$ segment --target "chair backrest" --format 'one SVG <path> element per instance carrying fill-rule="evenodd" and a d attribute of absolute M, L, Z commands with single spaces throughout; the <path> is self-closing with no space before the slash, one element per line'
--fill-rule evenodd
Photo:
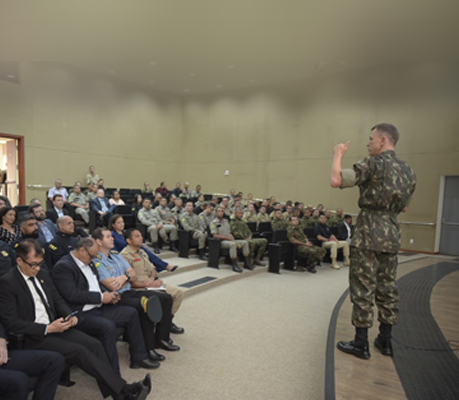
<path fill-rule="evenodd" d="M 271 222 L 269 221 L 265 221 L 267 222 L 260 222 L 258 225 L 258 232 L 262 233 L 264 232 L 268 232 L 272 231 Z"/>
<path fill-rule="evenodd" d="M 119 205 L 115 207 L 114 214 L 120 214 L 124 216 L 125 215 L 132 215 L 132 211 L 130 206 L 124 205 Z"/>
<path fill-rule="evenodd" d="M 285 229 L 281 229 L 273 231 L 272 242 L 273 243 L 283 242 L 288 241 L 287 230 Z"/>
<path fill-rule="evenodd" d="M 330 227 L 330 231 L 332 235 L 337 236 L 338 234 L 338 227 L 336 226 L 332 226 L 334 227 Z"/>
<path fill-rule="evenodd" d="M 257 222 L 247 222 L 247 224 L 252 233 L 257 232 Z"/>
<path fill-rule="evenodd" d="M 119 190 L 120 194 L 123 198 L 123 196 L 129 197 L 130 191 L 130 189 L 126 188 L 120 188 Z"/>

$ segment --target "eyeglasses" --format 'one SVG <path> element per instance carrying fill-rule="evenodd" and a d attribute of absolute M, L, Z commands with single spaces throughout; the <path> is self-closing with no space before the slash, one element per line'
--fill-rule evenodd
<path fill-rule="evenodd" d="M 84 247 L 84 248 L 91 260 L 95 260 L 93 259 L 98 255 L 92 255 L 87 248 Z"/>
<path fill-rule="evenodd" d="M 20 257 L 23 262 L 27 264 L 27 265 L 33 269 L 41 267 L 44 261 L 41 262 L 36 264 L 31 264 L 25 260 L 21 257 Z"/>

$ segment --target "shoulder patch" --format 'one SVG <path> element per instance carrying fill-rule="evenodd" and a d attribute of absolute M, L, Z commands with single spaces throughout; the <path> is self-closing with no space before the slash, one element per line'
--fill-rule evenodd
<path fill-rule="evenodd" d="M 102 258 L 99 254 L 94 257 L 97 259 L 102 260 Z"/>
<path fill-rule="evenodd" d="M 55 245 L 51 244 L 50 243 L 49 248 L 52 250 L 57 250 L 57 247 Z"/>
<path fill-rule="evenodd" d="M 119 254 L 119 252 L 115 250 L 110 250 L 110 253 L 113 254 Z"/>
<path fill-rule="evenodd" d="M 2 250 L 1 253 L 4 257 L 8 257 L 8 253 L 4 250 Z"/>

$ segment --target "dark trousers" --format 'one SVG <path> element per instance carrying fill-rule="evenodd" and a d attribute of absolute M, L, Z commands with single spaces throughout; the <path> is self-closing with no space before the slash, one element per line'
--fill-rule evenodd
<path fill-rule="evenodd" d="M 161 340 L 168 340 L 172 317 L 171 311 L 172 307 L 172 297 L 168 294 L 164 292 L 144 290 L 137 291 L 133 290 L 129 291 L 121 292 L 121 299 L 119 304 L 127 306 L 134 307 L 138 312 L 140 317 L 140 321 L 145 342 L 145 346 L 147 350 L 151 350 L 155 348 L 155 342 L 159 342 Z M 156 331 L 155 328 L 155 324 L 151 322 L 147 315 L 142 308 L 140 300 L 144 296 L 149 298 L 154 296 L 159 298 L 162 307 L 163 315 L 161 321 L 156 324 Z"/>
<path fill-rule="evenodd" d="M 120 375 L 119 360 L 116 345 L 118 337 L 117 328 L 124 328 L 124 335 L 129 344 L 129 349 L 131 362 L 143 360 L 148 358 L 145 347 L 142 333 L 140 325 L 138 313 L 130 307 L 110 304 L 105 304 L 100 307 L 84 312 L 80 314 L 81 318 L 79 323 L 76 328 L 90 335 L 99 339 L 102 343 L 114 372 Z"/>
<path fill-rule="evenodd" d="M 110 366 L 107 356 L 103 347 L 99 340 L 88 335 L 74 328 L 72 328 L 62 333 L 54 333 L 46 335 L 42 340 L 35 340 L 28 337 L 25 344 L 27 348 L 56 351 L 65 357 L 66 362 L 76 365 L 91 376 L 95 378 L 104 397 L 119 394 L 126 383 L 119 375 L 114 372 Z"/>
<path fill-rule="evenodd" d="M 50 400 L 54 399 L 55 394 L 58 382 L 64 368 L 65 360 L 63 356 L 57 352 L 33 350 L 13 350 L 8 353 L 10 359 L 7 363 L 0 366 L 0 398 L 6 400 L 27 400 L 30 388 L 29 385 L 30 377 L 37 377 L 38 380 L 35 386 L 33 400 Z"/>

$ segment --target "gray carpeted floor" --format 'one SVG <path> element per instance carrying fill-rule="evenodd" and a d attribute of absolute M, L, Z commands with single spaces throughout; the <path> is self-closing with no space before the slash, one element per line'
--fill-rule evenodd
<path fill-rule="evenodd" d="M 347 286 L 348 269 L 333 270 L 325 263 L 316 274 L 282 271 L 281 275 L 265 273 L 242 279 L 208 290 L 185 299 L 176 317 L 176 323 L 186 329 L 186 334 L 173 336 L 174 341 L 183 349 L 174 353 L 162 352 L 167 358 L 159 369 L 152 372 L 153 390 L 148 399 L 168 400 L 175 399 L 197 400 L 234 399 L 293 400 L 323 398 L 326 336 L 332 309 Z M 101 399 L 94 380 L 75 368 L 71 375 L 78 383 L 72 388 L 59 387 L 56 399 Z M 141 379 L 146 370 L 132 370 L 128 369 L 126 344 L 120 343 L 119 348 L 123 377 L 129 381 Z"/>

